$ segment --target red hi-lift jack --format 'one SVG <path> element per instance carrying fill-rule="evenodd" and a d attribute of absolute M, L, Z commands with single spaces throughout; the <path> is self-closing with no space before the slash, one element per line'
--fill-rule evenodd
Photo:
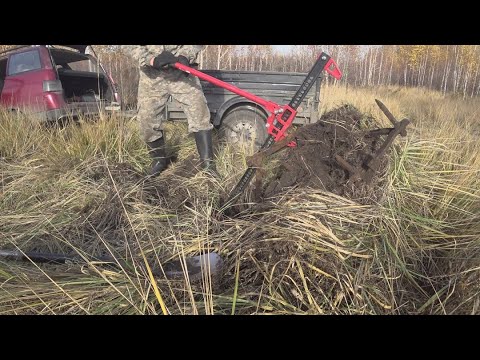
<path fill-rule="evenodd" d="M 338 80 L 341 78 L 342 74 L 334 60 L 327 54 L 322 52 L 314 65 L 297 91 L 288 105 L 280 105 L 272 101 L 267 100 L 239 88 L 195 69 L 177 62 L 173 66 L 178 69 L 239 95 L 263 107 L 269 114 L 266 125 L 268 133 L 267 138 L 261 148 L 263 150 L 269 147 L 275 142 L 282 140 L 297 114 L 297 110 L 300 105 L 311 88 L 320 75 L 324 70 Z M 248 184 L 255 173 L 256 167 L 249 167 L 230 194 L 226 202 L 227 205 L 232 205 Z M 296 146 L 295 142 L 291 141 L 288 146 L 292 147 Z"/>

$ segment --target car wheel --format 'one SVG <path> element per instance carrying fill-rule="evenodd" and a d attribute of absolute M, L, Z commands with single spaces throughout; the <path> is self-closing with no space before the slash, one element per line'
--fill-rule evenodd
<path fill-rule="evenodd" d="M 223 117 L 220 129 L 220 136 L 226 141 L 236 146 L 252 146 L 256 152 L 263 144 L 268 135 L 266 124 L 266 120 L 267 118 L 264 112 L 257 107 L 246 105 L 235 108 L 227 112 L 227 114 Z"/>

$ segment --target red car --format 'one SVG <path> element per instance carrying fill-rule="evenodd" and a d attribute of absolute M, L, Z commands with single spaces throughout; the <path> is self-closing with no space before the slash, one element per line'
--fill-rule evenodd
<path fill-rule="evenodd" d="M 90 46 L 84 45 L 33 45 L 17 47 L 4 52 L 0 53 L 0 106 L 12 110 L 32 112 L 44 121 L 58 121 L 81 116 L 94 116 L 103 111 L 113 111 L 120 110 L 120 99 L 114 82 L 97 60 Z"/>

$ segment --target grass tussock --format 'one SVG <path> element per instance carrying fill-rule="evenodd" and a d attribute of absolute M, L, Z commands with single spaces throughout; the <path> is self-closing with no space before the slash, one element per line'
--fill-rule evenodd
<path fill-rule="evenodd" d="M 76 254 L 81 261 L 61 266 L 0 260 L 0 314 L 419 314 L 478 314 L 480 302 L 480 177 L 478 107 L 473 100 L 463 100 L 420 89 L 380 88 L 374 90 L 328 87 L 322 94 L 321 112 L 348 103 L 389 126 L 373 100 L 378 97 L 399 119 L 406 117 L 412 121 L 407 138 L 398 138 L 392 151 L 380 201 L 367 206 L 317 189 L 295 188 L 279 193 L 262 204 L 253 204 L 234 218 L 215 216 L 215 209 L 240 177 L 245 166 L 245 153 L 227 145 L 217 146 L 218 180 L 192 170 L 197 157 L 194 140 L 187 135 L 185 124 L 167 124 L 167 146 L 177 160 L 160 178 L 148 179 L 143 173 L 149 164 L 148 154 L 139 136 L 136 121 L 112 117 L 65 127 L 47 129 L 31 121 L 28 116 L 6 113 L 0 115 L 0 249 Z M 226 261 L 221 276 L 206 275 L 200 280 L 168 280 L 152 275 L 149 270 L 161 268 L 167 262 L 211 251 L 218 251 Z M 97 259 L 106 255 L 114 258 L 115 267 Z"/>

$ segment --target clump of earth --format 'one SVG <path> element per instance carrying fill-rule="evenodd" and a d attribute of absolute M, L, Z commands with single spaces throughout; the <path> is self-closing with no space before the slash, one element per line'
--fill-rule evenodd
<path fill-rule="evenodd" d="M 338 154 L 351 165 L 358 168 L 362 167 L 378 149 L 385 140 L 385 136 L 372 135 L 368 132 L 379 127 L 371 116 L 367 116 L 351 105 L 344 105 L 324 114 L 318 122 L 301 127 L 296 133 L 297 147 L 289 148 L 283 151 L 278 166 L 274 171 L 274 175 L 264 187 L 263 192 L 263 197 L 268 198 L 288 188 L 297 187 L 320 189 L 364 203 L 371 203 L 377 201 L 382 197 L 384 180 L 389 159 L 385 156 L 378 161 L 377 170 L 370 181 L 350 181 L 351 174 L 339 165 L 335 158 Z"/>

